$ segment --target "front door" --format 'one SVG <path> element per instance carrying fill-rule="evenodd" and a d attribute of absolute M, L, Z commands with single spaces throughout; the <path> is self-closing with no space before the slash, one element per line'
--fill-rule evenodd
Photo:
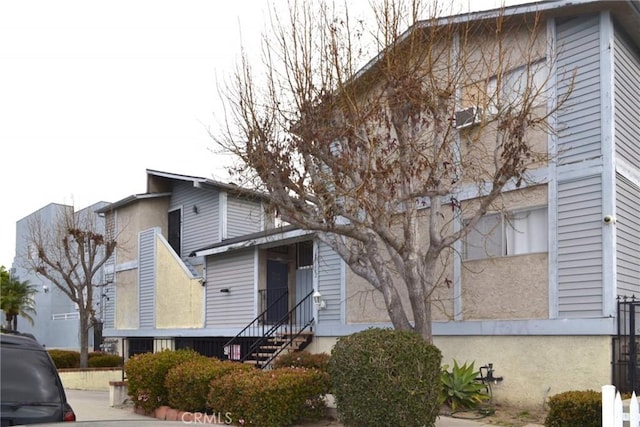
<path fill-rule="evenodd" d="M 288 312 L 288 273 L 289 263 L 275 260 L 267 260 L 266 302 L 267 306 L 266 321 L 272 324 L 284 318 Z"/>

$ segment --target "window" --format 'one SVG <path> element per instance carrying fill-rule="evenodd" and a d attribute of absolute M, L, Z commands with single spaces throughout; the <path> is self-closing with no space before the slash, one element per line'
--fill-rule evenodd
<path fill-rule="evenodd" d="M 313 241 L 306 241 L 297 243 L 296 248 L 296 268 L 300 269 L 313 268 Z"/>
<path fill-rule="evenodd" d="M 491 98 L 488 107 L 489 113 L 493 115 L 498 114 L 500 108 L 507 109 L 511 106 L 515 106 L 521 103 L 526 95 L 529 99 L 534 98 L 535 104 L 542 104 L 546 102 L 546 98 L 544 95 L 545 86 L 549 74 L 547 65 L 545 59 L 528 64 L 522 65 L 503 74 L 500 88 L 497 87 L 497 77 L 492 77 L 489 81 L 487 91 Z"/>
<path fill-rule="evenodd" d="M 502 214 L 491 214 L 483 216 L 474 229 L 465 237 L 463 258 L 467 260 L 481 259 L 493 257 L 542 252 L 546 252 L 548 247 L 548 231 L 547 207 L 522 210 Z"/>

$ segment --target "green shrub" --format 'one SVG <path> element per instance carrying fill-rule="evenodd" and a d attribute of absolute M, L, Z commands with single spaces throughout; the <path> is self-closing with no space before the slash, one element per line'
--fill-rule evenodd
<path fill-rule="evenodd" d="M 92 368 L 107 367 L 122 367 L 123 363 L 123 358 L 120 356 L 111 354 L 95 352 L 89 354 L 88 363 L 88 367 Z"/>
<path fill-rule="evenodd" d="M 549 398 L 548 404 L 549 410 L 544 425 L 547 427 L 600 427 L 602 420 L 602 398 L 601 393 L 591 390 L 585 391 L 569 391 L 557 394 Z"/>
<path fill-rule="evenodd" d="M 279 368 L 294 367 L 300 368 L 317 369 L 326 372 L 328 369 L 328 365 L 330 356 L 326 353 L 319 353 L 315 354 L 304 350 L 280 355 L 273 364 L 273 367 L 277 369 Z"/>
<path fill-rule="evenodd" d="M 173 367 L 168 371 L 165 380 L 165 387 L 167 391 L 167 403 L 173 408 L 184 411 L 193 412 L 207 412 L 206 401 L 210 386 L 214 387 L 225 380 L 224 378 L 227 374 L 256 369 L 251 365 L 228 361 L 223 361 L 213 358 L 194 358 Z"/>
<path fill-rule="evenodd" d="M 207 401 L 207 405 L 216 413 L 220 413 L 231 418 L 233 422 L 246 425 L 257 425 L 263 427 L 277 427 L 288 426 L 304 420 L 317 420 L 323 416 L 325 409 L 324 395 L 328 392 L 329 384 L 328 374 L 315 369 L 293 368 L 283 368 L 266 371 L 258 370 L 245 371 L 226 376 L 222 382 L 212 382 Z"/>
<path fill-rule="evenodd" d="M 370 329 L 352 335 L 339 338 L 332 352 L 329 364 L 329 369 L 339 416 L 346 426 L 366 426 L 388 424 L 407 426 L 434 426 L 439 410 L 441 352 L 438 348 L 428 343 L 420 336 L 413 332 L 388 329 Z"/>
<path fill-rule="evenodd" d="M 155 408 L 167 404 L 167 391 L 165 387 L 165 378 L 168 371 L 175 366 L 186 361 L 198 358 L 205 358 L 189 348 L 184 350 L 173 351 L 167 350 L 156 353 L 147 353 L 135 355 L 126 362 L 125 366 L 125 370 L 128 381 L 128 392 L 133 401 L 136 406 L 141 408 L 147 413 L 151 413 Z"/>
<path fill-rule="evenodd" d="M 461 366 L 454 359 L 454 365 L 450 372 L 447 365 L 444 366 L 441 375 L 441 383 L 442 387 L 440 397 L 440 403 L 449 405 L 452 411 L 463 409 L 472 409 L 476 408 L 483 402 L 489 400 L 490 396 L 485 385 L 475 379 L 479 377 L 480 372 L 475 370 L 473 361 L 470 365 L 466 363 Z"/>
<path fill-rule="evenodd" d="M 78 368 L 80 364 L 80 353 L 76 351 L 62 350 L 52 349 L 47 351 L 52 359 L 57 369 L 61 369 Z"/>

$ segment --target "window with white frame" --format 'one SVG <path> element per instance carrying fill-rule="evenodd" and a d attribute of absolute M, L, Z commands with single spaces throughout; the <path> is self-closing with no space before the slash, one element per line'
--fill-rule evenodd
<path fill-rule="evenodd" d="M 463 257 L 467 260 L 481 259 L 493 257 L 543 252 L 548 252 L 548 222 L 547 207 L 539 207 L 534 209 L 519 210 L 511 212 L 485 215 L 479 221 L 475 228 L 466 237 L 464 241 L 464 250 Z"/>
<path fill-rule="evenodd" d="M 298 242 L 296 245 L 296 269 L 305 269 L 313 267 L 313 241 L 309 240 L 310 241 Z"/>
<path fill-rule="evenodd" d="M 546 81 L 548 80 L 549 72 L 547 64 L 545 60 L 541 60 L 517 67 L 503 74 L 500 84 L 500 88 L 498 88 L 498 80 L 495 76 L 489 79 L 487 91 L 490 97 L 488 108 L 488 112 L 493 115 L 498 114 L 500 108 L 506 108 L 520 104 L 523 100 L 525 96 L 537 98 L 534 104 L 542 104 L 546 103 L 546 98 L 544 94 Z"/>

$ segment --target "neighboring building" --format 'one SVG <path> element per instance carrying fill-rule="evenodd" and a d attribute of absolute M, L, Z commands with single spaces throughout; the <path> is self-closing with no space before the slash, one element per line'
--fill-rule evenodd
<path fill-rule="evenodd" d="M 527 405 L 540 404 L 549 395 L 571 389 L 596 389 L 612 381 L 623 387 L 640 382 L 627 376 L 630 349 L 636 341 L 623 335 L 637 327 L 618 312 L 619 297 L 640 296 L 640 124 L 637 113 L 640 96 L 640 7 L 637 1 L 559 1 L 506 8 L 511 19 L 524 19 L 540 11 L 543 24 L 540 36 L 558 61 L 546 68 L 552 93 L 560 93 L 571 77 L 559 70 L 577 70 L 568 106 L 554 114 L 557 132 L 541 137 L 555 161 L 530 172 L 536 181 L 505 193 L 504 202 L 511 215 L 508 224 L 503 214 L 488 214 L 478 226 L 479 232 L 460 242 L 450 264 L 451 289 L 443 297 L 435 313 L 434 342 L 443 351 L 444 363 L 474 361 L 477 366 L 491 363 L 504 381 L 493 387 L 496 398 Z M 262 195 L 210 180 L 149 170 L 147 192 L 102 208 L 108 223 L 123 238 L 115 259 L 113 293 L 116 302 L 104 334 L 117 340 L 125 355 L 168 348 L 191 347 L 211 356 L 236 358 L 245 356 L 250 339 L 288 313 L 297 328 L 313 331 L 309 350 L 329 352 L 337 338 L 372 326 L 390 326 L 384 305 L 359 277 L 352 273 L 335 253 L 310 233 L 288 227 L 274 227 L 274 219 L 265 212 Z M 249 332 L 224 351 L 225 344 L 250 324 Z M 492 17 L 486 13 L 460 16 L 460 21 Z M 318 304 L 309 304 L 315 290 Z M 278 307 L 283 294 L 287 304 Z M 464 204 L 475 197 L 470 192 Z"/>
<path fill-rule="evenodd" d="M 20 317 L 18 327 L 21 332 L 31 333 L 44 345 L 48 348 L 79 350 L 80 346 L 79 331 L 79 314 L 75 304 L 59 289 L 47 279 L 29 270 L 21 259 L 29 253 L 29 240 L 31 225 L 34 221 L 39 221 L 44 227 L 55 227 L 61 217 L 72 214 L 79 215 L 95 215 L 95 222 L 99 230 L 104 227 L 104 220 L 94 212 L 109 203 L 99 202 L 74 213 L 74 206 L 52 203 L 34 212 L 16 222 L 16 256 L 12 268 L 12 274 L 21 281 L 28 281 L 37 288 L 38 292 L 34 295 L 36 314 L 32 316 L 34 320 L 33 326 L 27 319 Z M 94 291 L 97 313 L 101 313 L 101 290 L 99 286 Z M 95 278 L 95 284 L 104 284 L 104 279 L 102 271 Z M 89 346 L 93 349 L 94 341 L 94 334 L 90 333 L 89 338 Z M 99 334 L 95 346 L 100 344 Z"/>

